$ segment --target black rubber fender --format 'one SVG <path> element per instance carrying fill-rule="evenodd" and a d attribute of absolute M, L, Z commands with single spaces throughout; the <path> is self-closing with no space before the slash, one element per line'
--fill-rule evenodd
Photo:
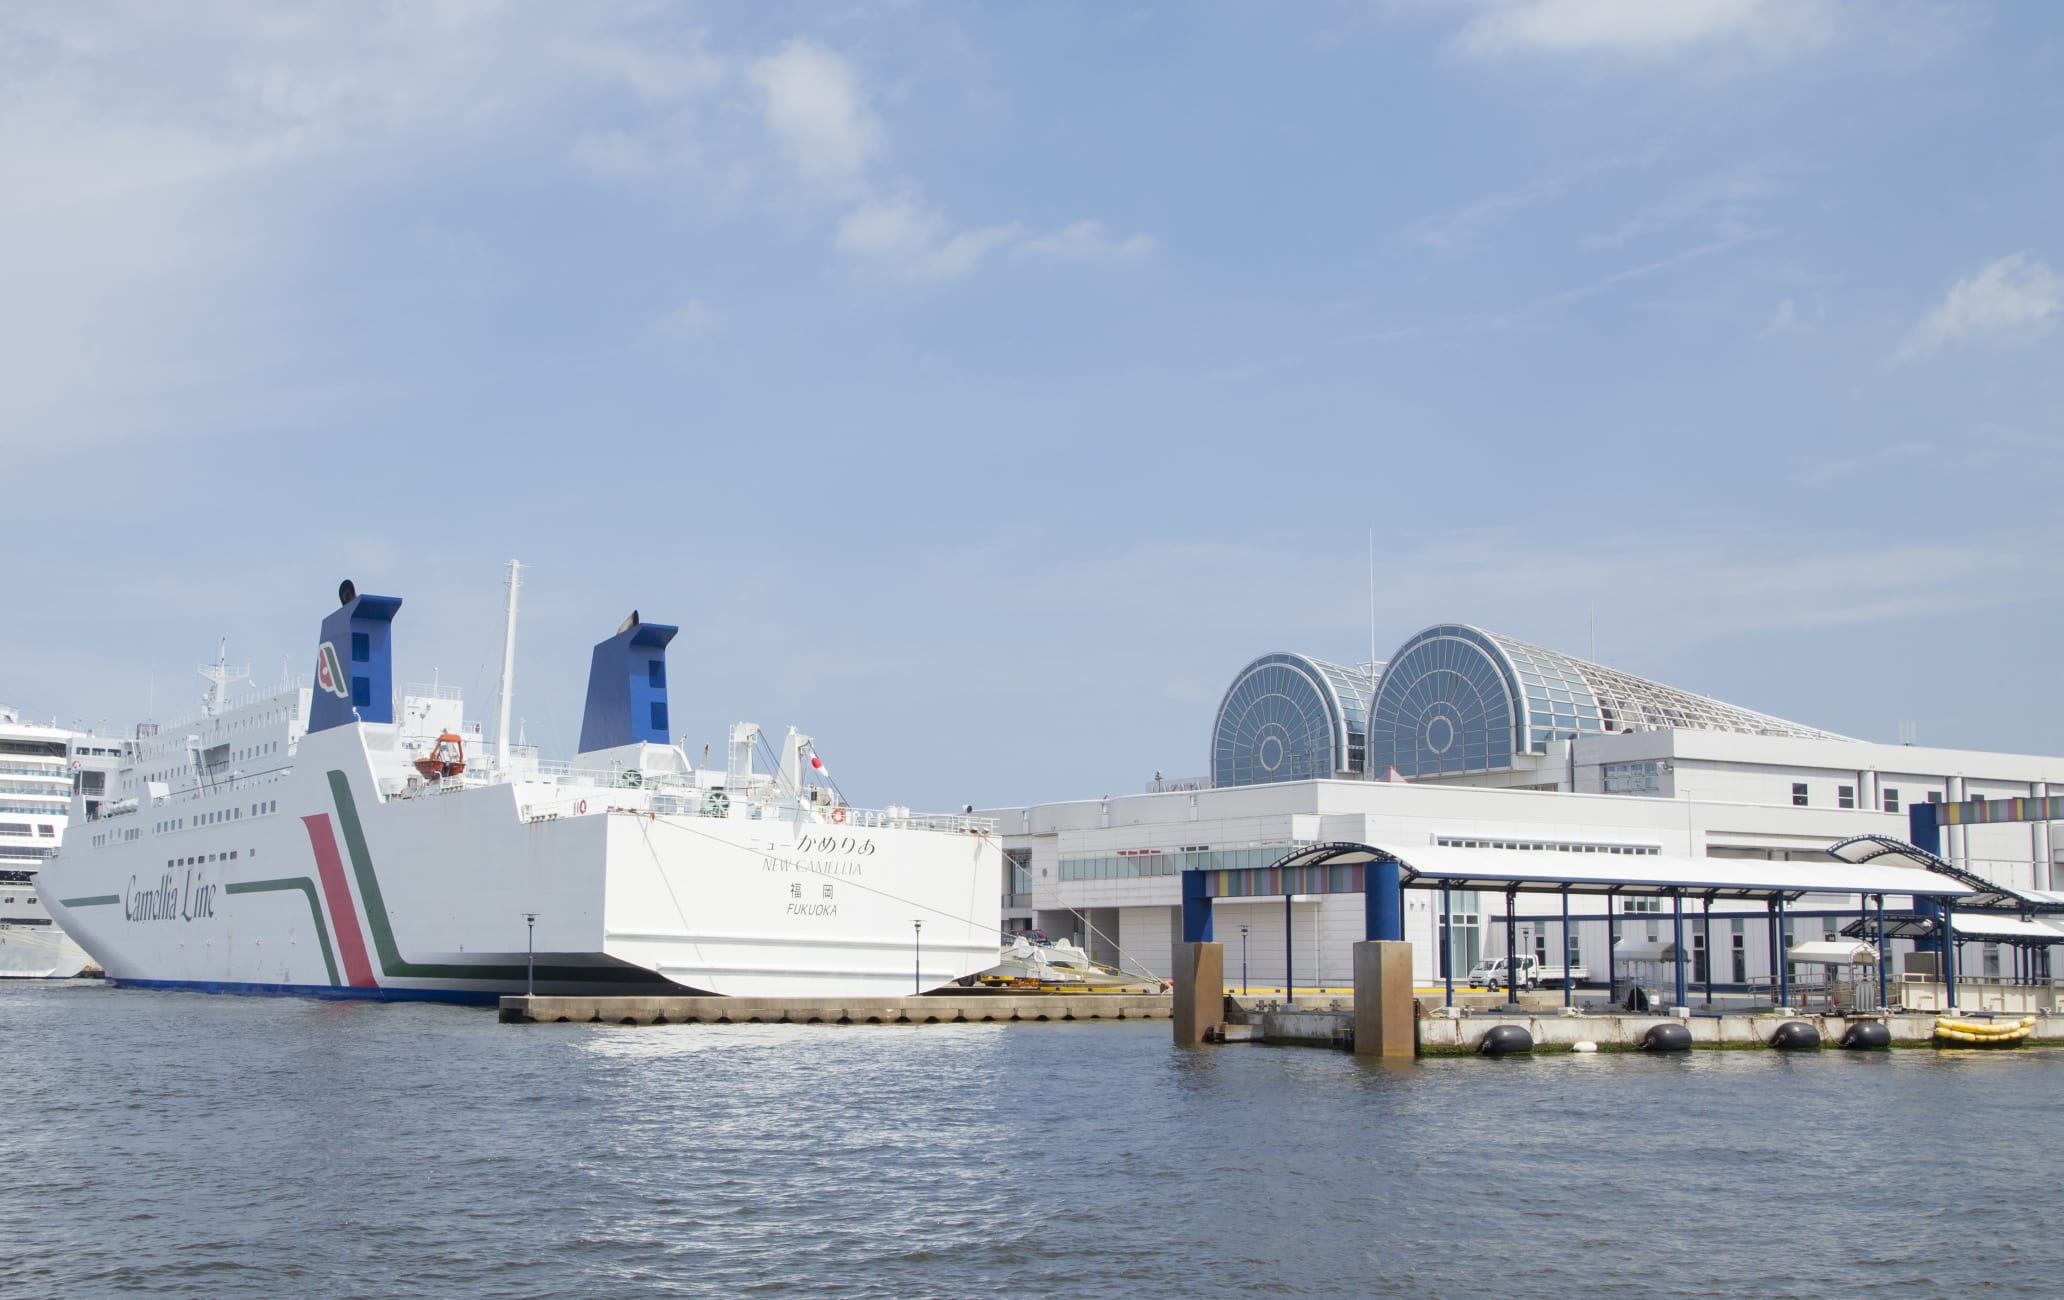
<path fill-rule="evenodd" d="M 1848 1025 L 1837 1044 L 1840 1048 L 1852 1050 L 1884 1050 L 1890 1048 L 1891 1034 L 1888 1026 L 1879 1021 L 1857 1021 Z"/>
<path fill-rule="evenodd" d="M 1640 1050 L 1652 1052 L 1681 1052 L 1691 1050 L 1692 1038 L 1688 1026 L 1678 1023 L 1664 1023 L 1651 1026 L 1644 1034 L 1640 1043 Z"/>
<path fill-rule="evenodd" d="M 1506 1024 L 1493 1026 L 1487 1030 L 1477 1047 L 1480 1054 L 1494 1056 L 1529 1053 L 1534 1047 L 1532 1036 L 1526 1028 L 1517 1025 Z"/>
<path fill-rule="evenodd" d="M 1822 1039 L 1818 1029 L 1808 1022 L 1795 1020 L 1786 1022 L 1776 1027 L 1767 1045 L 1773 1049 L 1790 1051 L 1817 1050 L 1822 1046 Z"/>

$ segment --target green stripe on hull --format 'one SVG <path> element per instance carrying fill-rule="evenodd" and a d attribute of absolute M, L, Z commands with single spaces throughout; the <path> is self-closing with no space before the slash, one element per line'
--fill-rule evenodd
<path fill-rule="evenodd" d="M 524 966 L 421 963 L 405 959 L 399 953 L 377 876 L 374 872 L 347 777 L 341 770 L 330 770 L 327 775 L 339 813 L 339 823 L 357 881 L 383 975 L 392 978 L 402 978 L 513 981 L 525 978 Z"/>
<path fill-rule="evenodd" d="M 67 907 L 88 907 L 119 904 L 121 900 L 119 895 L 101 895 L 70 899 L 59 899 L 61 905 Z"/>
<path fill-rule="evenodd" d="M 526 981 L 527 967 L 521 964 L 424 963 L 408 960 L 399 953 L 379 882 L 370 857 L 347 776 L 340 770 L 330 770 L 327 774 L 338 811 L 338 823 L 358 886 L 383 976 L 401 978 L 519 983 Z M 540 963 L 536 972 L 537 979 L 576 983 L 648 983 L 658 988 L 675 987 L 667 978 L 645 967 L 622 963 L 614 965 L 548 968 Z"/>
<path fill-rule="evenodd" d="M 315 932 L 319 938 L 330 985 L 341 985 L 328 931 L 322 916 L 319 897 L 312 881 L 306 877 L 243 882 L 230 882 L 225 885 L 225 892 L 230 895 L 291 890 L 298 890 L 305 895 L 310 907 Z"/>

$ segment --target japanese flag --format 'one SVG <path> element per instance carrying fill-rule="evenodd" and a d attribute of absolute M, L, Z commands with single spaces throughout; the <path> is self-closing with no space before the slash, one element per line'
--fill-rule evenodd
<path fill-rule="evenodd" d="M 828 770 L 819 757 L 813 752 L 810 757 L 810 767 L 815 775 L 825 780 L 830 780 Z"/>

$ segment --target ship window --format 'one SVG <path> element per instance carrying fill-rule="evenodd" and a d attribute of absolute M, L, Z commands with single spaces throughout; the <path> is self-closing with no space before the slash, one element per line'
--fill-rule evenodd
<path fill-rule="evenodd" d="M 662 689 L 666 686 L 665 675 L 665 660 L 655 659 L 648 662 L 648 682 L 651 687 L 657 689 Z"/>
<path fill-rule="evenodd" d="M 352 635 L 351 648 L 351 658 L 353 663 L 364 663 L 370 661 L 370 653 L 369 634 L 355 631 Z"/>
<path fill-rule="evenodd" d="M 667 705 L 662 702 L 656 702 L 651 705 L 651 729 L 655 731 L 664 731 L 668 728 Z"/>
<path fill-rule="evenodd" d="M 370 691 L 370 679 L 363 677 L 352 677 L 352 698 L 354 706 L 362 708 L 369 707 L 371 702 Z"/>
<path fill-rule="evenodd" d="M 231 851 L 229 855 L 230 860 L 234 861 L 238 859 L 238 851 Z"/>
<path fill-rule="evenodd" d="M 54 837 L 54 826 L 50 824 L 39 824 L 37 828 L 37 833 L 39 837 Z"/>

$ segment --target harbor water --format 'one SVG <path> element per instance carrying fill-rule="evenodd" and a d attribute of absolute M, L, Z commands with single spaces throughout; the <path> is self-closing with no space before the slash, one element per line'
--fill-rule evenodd
<path fill-rule="evenodd" d="M 0 987 L 10 1114 L 0 1167 L 0 1295 L 41 1296 L 1044 1295 L 1849 1295 L 1869 1292 L 2055 1294 L 2064 1248 L 2049 1222 L 2064 1142 L 2064 1050 L 1783 1054 L 1759 1050 L 1375 1063 L 1333 1050 L 1253 1047 L 1173 1048 L 1167 1022 L 902 1026 L 505 1026 L 489 1011 L 429 1005 L 340 1003 L 20 983 Z"/>

